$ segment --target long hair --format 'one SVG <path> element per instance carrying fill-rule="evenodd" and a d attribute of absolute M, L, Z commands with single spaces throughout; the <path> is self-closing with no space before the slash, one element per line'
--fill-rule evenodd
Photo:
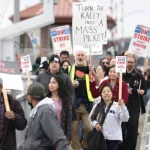
<path fill-rule="evenodd" d="M 58 95 L 62 103 L 62 107 L 64 108 L 68 108 L 72 105 L 72 101 L 73 101 L 68 91 L 65 83 L 63 79 L 60 75 L 55 75 L 51 77 L 49 81 L 50 81 L 52 77 L 58 82 L 58 87 L 59 85 L 58 90 Z M 52 92 L 49 90 L 48 89 L 47 97 L 51 97 L 50 98 L 52 97 Z"/>
<path fill-rule="evenodd" d="M 105 109 L 106 105 L 103 98 L 102 97 L 102 92 L 105 87 L 109 87 L 112 93 L 113 93 L 111 86 L 108 84 L 106 84 L 102 86 L 99 93 L 100 93 L 101 98 L 101 102 L 98 103 L 94 111 L 91 116 L 91 120 L 93 121 L 97 119 L 98 113 L 99 115 L 98 121 L 101 125 L 101 121 L 102 123 L 105 115 Z"/>
<path fill-rule="evenodd" d="M 95 73 L 97 68 L 97 67 L 101 66 L 101 67 L 103 71 L 104 73 L 105 71 L 104 77 L 108 75 L 108 69 L 105 65 L 99 64 L 95 69 Z"/>

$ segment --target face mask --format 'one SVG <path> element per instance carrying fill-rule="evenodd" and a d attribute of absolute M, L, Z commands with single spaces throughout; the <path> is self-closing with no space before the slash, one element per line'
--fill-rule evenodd
<path fill-rule="evenodd" d="M 33 107 L 32 103 L 28 101 L 28 106 L 29 104 L 32 110 L 33 108 Z"/>

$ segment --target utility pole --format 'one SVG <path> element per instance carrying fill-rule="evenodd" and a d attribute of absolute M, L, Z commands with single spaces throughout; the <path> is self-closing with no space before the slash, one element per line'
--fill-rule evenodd
<path fill-rule="evenodd" d="M 16 23 L 20 22 L 20 0 L 14 0 L 14 18 L 13 22 Z M 14 39 L 14 53 L 20 53 L 20 36 L 16 36 Z"/>

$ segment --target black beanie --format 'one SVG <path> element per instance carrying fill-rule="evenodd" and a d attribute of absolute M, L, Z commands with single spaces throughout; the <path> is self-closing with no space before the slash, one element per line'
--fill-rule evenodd
<path fill-rule="evenodd" d="M 43 69 L 47 70 L 49 66 L 48 62 L 46 61 L 45 61 L 40 65 L 39 69 Z"/>
<path fill-rule="evenodd" d="M 50 63 L 53 61 L 55 61 L 59 63 L 60 65 L 60 59 L 58 55 L 54 54 L 52 55 L 51 56 L 49 60 L 49 64 Z"/>

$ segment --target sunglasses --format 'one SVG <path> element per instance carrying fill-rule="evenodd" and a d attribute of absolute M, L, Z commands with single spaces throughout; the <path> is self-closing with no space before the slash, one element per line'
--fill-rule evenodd
<path fill-rule="evenodd" d="M 100 64 L 104 65 L 105 64 L 109 64 L 109 62 L 103 62 Z"/>

